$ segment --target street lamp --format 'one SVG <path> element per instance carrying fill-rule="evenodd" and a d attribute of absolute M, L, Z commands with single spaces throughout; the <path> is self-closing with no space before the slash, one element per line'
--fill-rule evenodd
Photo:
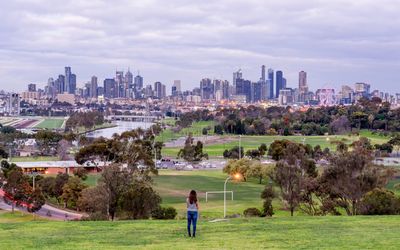
<path fill-rule="evenodd" d="M 226 180 L 225 179 L 224 188 L 224 218 L 226 218 L 226 187 L 228 180 L 229 180 L 233 178 L 237 180 L 239 180 L 241 178 L 241 174 L 237 173 L 232 176 L 228 176 Z"/>
<path fill-rule="evenodd" d="M 33 172 L 32 170 L 31 175 L 33 179 L 33 191 L 35 191 L 35 180 L 36 176 L 40 175 L 39 174 L 38 172 L 34 171 Z"/>
<path fill-rule="evenodd" d="M 241 159 L 241 139 L 242 135 L 239 135 L 239 159 Z"/>

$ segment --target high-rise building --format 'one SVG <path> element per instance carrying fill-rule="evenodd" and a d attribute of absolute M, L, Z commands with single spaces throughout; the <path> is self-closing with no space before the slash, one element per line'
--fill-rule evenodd
<path fill-rule="evenodd" d="M 279 93 L 281 89 L 285 88 L 284 85 L 284 83 L 283 72 L 279 70 L 280 71 L 276 71 L 276 90 L 275 97 L 277 98 L 279 97 Z"/>
<path fill-rule="evenodd" d="M 172 93 L 171 91 L 172 96 L 177 96 L 181 94 L 181 81 L 179 80 L 174 80 L 174 82 L 172 88 Z"/>
<path fill-rule="evenodd" d="M 63 75 L 59 75 L 57 81 L 56 79 L 56 84 L 58 91 L 57 93 L 64 93 L 66 88 L 65 87 L 65 76 Z"/>
<path fill-rule="evenodd" d="M 135 89 L 139 91 L 140 90 L 143 88 L 143 77 L 138 74 L 136 77 L 135 75 L 134 82 Z"/>
<path fill-rule="evenodd" d="M 71 74 L 70 81 L 70 92 L 71 94 L 75 94 L 76 88 L 76 76 L 75 74 Z"/>
<path fill-rule="evenodd" d="M 104 97 L 109 98 L 113 98 L 118 97 L 118 89 L 116 84 L 115 79 L 106 79 L 103 81 L 104 85 Z"/>
<path fill-rule="evenodd" d="M 124 79 L 124 75 L 123 71 L 116 71 L 116 74 L 115 81 L 117 85 L 118 89 L 118 97 L 125 97 L 125 92 Z"/>
<path fill-rule="evenodd" d="M 36 84 L 28 84 L 28 91 L 31 92 L 36 92 Z"/>
<path fill-rule="evenodd" d="M 262 65 L 261 68 L 261 79 L 262 81 L 266 81 L 266 69 L 265 65 Z"/>
<path fill-rule="evenodd" d="M 294 101 L 294 93 L 293 89 L 289 88 L 284 88 L 279 91 L 278 102 L 281 105 L 289 105 L 293 103 Z"/>
<path fill-rule="evenodd" d="M 71 67 L 65 67 L 65 83 L 64 88 L 62 92 L 65 92 L 70 93 L 70 88 L 71 76 L 72 72 L 71 71 Z"/>
<path fill-rule="evenodd" d="M 274 70 L 270 68 L 269 70 L 268 68 L 268 73 L 269 89 L 269 99 L 273 99 L 274 97 Z"/>
<path fill-rule="evenodd" d="M 97 90 L 98 87 L 97 78 L 96 76 L 92 76 L 91 81 L 90 87 L 90 91 L 89 96 L 92 98 L 96 98 L 98 97 Z"/>
<path fill-rule="evenodd" d="M 248 80 L 240 79 L 236 79 L 236 96 L 240 96 L 241 95 L 246 97 L 246 102 L 251 102 L 252 100 L 252 93 L 251 82 Z"/>
<path fill-rule="evenodd" d="M 201 97 L 203 100 L 207 100 L 214 99 L 214 86 L 210 78 L 205 78 L 200 81 L 200 85 Z"/>
<path fill-rule="evenodd" d="M 233 81 L 232 83 L 234 91 L 236 90 L 236 84 L 237 80 L 242 79 L 242 73 L 240 68 L 238 71 L 233 73 Z M 233 93 L 231 94 L 235 94 L 237 93 Z"/>
<path fill-rule="evenodd" d="M 166 95 L 166 86 L 160 82 L 155 82 L 154 85 L 154 96 L 160 99 L 164 98 Z"/>
<path fill-rule="evenodd" d="M 299 101 L 301 102 L 305 102 L 309 100 L 307 100 L 308 92 L 307 75 L 308 74 L 304 71 L 300 71 L 299 74 Z"/>
<path fill-rule="evenodd" d="M 229 94 L 230 90 L 229 81 L 226 80 L 222 82 L 222 99 L 229 99 L 230 93 Z"/>
<path fill-rule="evenodd" d="M 266 82 L 260 79 L 258 82 L 252 82 L 251 85 L 251 102 L 258 102 L 262 100 L 262 86 Z"/>

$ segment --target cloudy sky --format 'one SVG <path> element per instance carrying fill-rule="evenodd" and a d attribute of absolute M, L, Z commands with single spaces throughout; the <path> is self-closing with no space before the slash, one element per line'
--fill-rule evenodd
<path fill-rule="evenodd" d="M 290 86 L 297 87 L 299 70 L 308 71 L 308 81 L 312 89 L 323 87 L 335 87 L 360 81 L 371 83 L 372 87 L 395 93 L 400 91 L 400 0 L 309 0 L 305 1 L 291 0 L 270 1 L 262 0 L 105 0 L 12 0 L 2 1 L 0 11 L 0 89 L 25 90 L 27 83 L 36 83 L 43 86 L 49 78 L 63 73 L 64 66 L 69 65 L 77 75 L 78 85 L 83 85 L 94 74 L 101 79 L 114 76 L 116 69 L 138 71 L 144 76 L 146 84 L 161 81 L 170 86 L 174 79 L 180 79 L 184 89 L 193 88 L 204 77 L 232 80 L 232 72 L 241 67 L 245 78 L 256 81 L 260 78 L 260 65 L 283 70 Z"/>

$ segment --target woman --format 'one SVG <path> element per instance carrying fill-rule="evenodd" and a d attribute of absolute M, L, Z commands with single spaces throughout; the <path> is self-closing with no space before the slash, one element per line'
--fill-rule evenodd
<path fill-rule="evenodd" d="M 189 237 L 195 237 L 196 233 L 196 227 L 198 215 L 199 205 L 198 206 L 197 194 L 195 190 L 191 190 L 189 196 L 186 201 L 187 205 L 187 225 L 188 233 Z M 193 234 L 191 234 L 191 224 L 193 224 Z"/>

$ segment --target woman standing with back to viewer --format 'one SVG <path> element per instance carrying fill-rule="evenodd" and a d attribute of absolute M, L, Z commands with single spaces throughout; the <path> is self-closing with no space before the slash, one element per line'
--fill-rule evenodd
<path fill-rule="evenodd" d="M 198 215 L 199 205 L 198 206 L 197 194 L 195 190 L 191 190 L 189 196 L 186 201 L 187 205 L 187 225 L 188 233 L 189 237 L 195 237 L 196 235 L 196 227 Z M 193 234 L 191 234 L 191 224 L 193 224 Z"/>

